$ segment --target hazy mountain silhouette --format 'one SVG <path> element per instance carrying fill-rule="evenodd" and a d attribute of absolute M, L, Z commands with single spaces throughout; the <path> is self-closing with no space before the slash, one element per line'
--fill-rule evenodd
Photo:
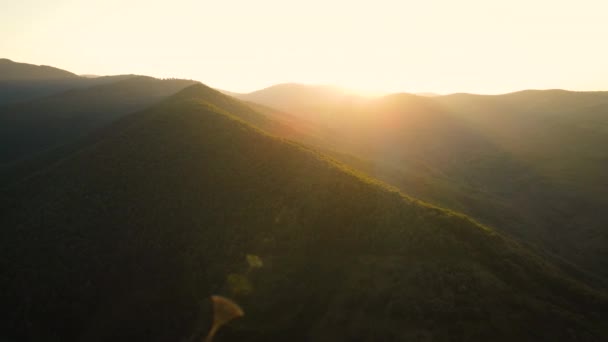
<path fill-rule="evenodd" d="M 351 105 L 358 104 L 363 101 L 363 98 L 340 88 L 332 86 L 325 86 L 305 85 L 293 83 L 286 83 L 273 86 L 247 94 L 232 94 L 241 100 L 253 102 L 268 106 L 318 123 L 333 119 L 340 109 Z"/>
<path fill-rule="evenodd" d="M 423 92 L 419 93 L 415 93 L 415 95 L 421 96 L 432 97 L 441 96 L 440 94 L 429 92 Z"/>
<path fill-rule="evenodd" d="M 96 141 L 82 147 L 78 152 L 4 192 L 0 208 L 0 241 L 2 276 L 2 333 L 20 340 L 138 340 L 157 341 L 180 340 L 208 327 L 209 313 L 205 298 L 214 293 L 224 293 L 238 300 L 247 315 L 219 335 L 222 341 L 296 341 L 407 340 L 421 337 L 436 340 L 514 341 L 605 340 L 607 298 L 568 278 L 562 271 L 513 241 L 460 215 L 415 201 L 308 148 L 264 133 L 244 122 L 244 118 L 262 123 L 269 118 L 226 96 L 202 85 L 194 85 L 146 110 L 126 116 L 104 129 Z M 254 270 L 245 262 L 247 253 L 263 259 L 263 267 Z"/>
<path fill-rule="evenodd" d="M 31 64 L 14 62 L 8 59 L 0 58 L 0 80 L 31 80 L 71 78 L 77 78 L 77 75 L 67 71 L 52 67 L 43 65 L 33 65 Z"/>
<path fill-rule="evenodd" d="M 67 71 L 47 66 L 40 66 L 23 63 L 19 63 L 6 59 L 0 59 L 0 105 L 22 102 L 63 92 L 72 89 L 84 88 L 101 85 L 131 78 L 137 76 L 133 75 L 101 76 L 97 77 L 79 76 Z"/>
<path fill-rule="evenodd" d="M 106 76 L 94 78 L 88 78 L 84 77 L 44 80 L 36 80 L 0 81 L 0 106 L 10 104 L 25 102 L 60 93 L 74 89 L 80 89 L 102 85 L 120 81 L 135 77 L 137 75 L 119 75 L 115 76 Z"/>
<path fill-rule="evenodd" d="M 243 93 L 241 93 L 229 91 L 221 89 L 215 88 L 215 90 L 219 92 L 229 96 L 238 98 L 238 97 L 246 95 Z"/>

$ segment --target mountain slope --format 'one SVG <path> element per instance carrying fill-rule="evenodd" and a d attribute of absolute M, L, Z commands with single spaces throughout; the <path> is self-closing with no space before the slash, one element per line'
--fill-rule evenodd
<path fill-rule="evenodd" d="M 71 72 L 48 66 L 42 65 L 41 66 L 24 63 L 20 63 L 14 62 L 8 59 L 0 58 L 0 80 L 16 80 L 49 79 L 72 78 L 79 77 Z"/>
<path fill-rule="evenodd" d="M 83 89 L 75 89 L 55 95 L 17 104 L 0 106 L 0 170 L 4 164 L 17 161 L 47 150 L 70 143 L 128 113 L 142 109 L 169 96 L 194 83 L 193 81 L 179 80 L 161 80 L 141 76 Z"/>
<path fill-rule="evenodd" d="M 407 94 L 397 94 L 356 102 L 338 103 L 324 100 L 322 96 L 309 96 L 310 91 L 302 91 L 300 96 L 277 96 L 272 91 L 262 90 L 249 95 L 249 100 L 273 107 L 294 109 L 289 114 L 307 119 L 318 127 L 331 127 L 331 140 L 318 139 L 313 143 L 325 150 L 338 151 L 334 156 L 360 170 L 384 181 L 415 197 L 468 214 L 485 223 L 546 250 L 546 252 L 608 279 L 608 231 L 605 227 L 608 217 L 603 209 L 608 203 L 604 194 L 608 191 L 607 169 L 608 153 L 601 146 L 608 145 L 608 92 L 528 91 L 496 96 L 458 94 L 428 98 Z M 306 101 L 315 102 L 323 115 L 308 115 L 308 110 L 299 105 Z"/>
<path fill-rule="evenodd" d="M 431 207 L 366 178 L 305 147 L 270 136 L 237 118 L 263 116 L 257 112 L 237 113 L 242 104 L 203 85 L 193 85 L 150 109 L 123 118 L 106 130 L 99 141 L 2 194 L 0 209 L 0 244 L 2 332 L 15 340 L 88 341 L 132 340 L 173 341 L 196 337 L 209 327 L 208 295 L 221 293 L 236 299 L 244 307 L 247 316 L 219 334 L 218 341 L 396 341 L 400 340 L 521 341 L 599 341 L 608 337 L 605 327 L 606 297 L 583 287 L 518 244 L 458 214 Z M 247 264 L 247 255 L 255 255 L 263 261 Z"/>
<path fill-rule="evenodd" d="M 608 204 L 605 194 L 608 190 L 608 151 L 602 147 L 608 145 L 608 92 L 571 92 L 560 90 L 526 91 L 498 96 L 455 95 L 437 98 L 438 102 L 456 118 L 467 124 L 471 129 L 483 134 L 489 142 L 513 160 L 512 164 L 519 164 L 527 173 L 505 173 L 504 177 L 512 177 L 502 188 L 503 200 L 515 203 L 515 208 L 524 214 L 527 221 L 537 220 L 532 226 L 536 226 L 555 253 L 565 256 L 590 269 L 608 278 L 608 230 L 606 224 L 608 217 L 603 210 Z M 496 177 L 486 175 L 487 185 Z M 513 193 L 520 192 L 519 196 Z"/>

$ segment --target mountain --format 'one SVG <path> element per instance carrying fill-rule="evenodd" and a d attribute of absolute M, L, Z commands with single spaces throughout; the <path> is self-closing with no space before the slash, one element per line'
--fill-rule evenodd
<path fill-rule="evenodd" d="M 498 96 L 472 96 L 463 94 L 438 98 L 439 103 L 454 117 L 468 125 L 471 129 L 484 134 L 489 143 L 512 159 L 511 165 L 517 165 L 526 172 L 508 173 L 487 170 L 482 181 L 493 188 L 497 177 L 503 177 L 502 186 L 494 188 L 507 195 L 502 197 L 528 218 L 528 222 L 536 218 L 537 224 L 528 226 L 538 229 L 539 233 L 555 253 L 565 256 L 604 276 L 608 276 L 608 231 L 605 226 L 608 218 L 602 209 L 608 204 L 605 194 L 608 190 L 608 179 L 605 172 L 608 168 L 608 152 L 600 147 L 608 144 L 608 92 L 571 92 L 560 90 L 526 91 Z M 481 167 L 490 157 L 477 158 Z"/>
<path fill-rule="evenodd" d="M 245 316 L 218 334 L 217 341 L 397 341 L 404 340 L 513 341 L 602 341 L 608 337 L 606 314 L 608 303 L 606 295 L 584 286 L 524 246 L 467 217 L 414 200 L 307 147 L 268 134 L 245 121 L 266 125 L 271 118 L 200 83 L 189 87 L 151 107 L 120 119 L 98 132 L 96 141 L 85 144 L 75 153 L 1 193 L 0 212 L 0 270 L 1 329 L 6 338 L 18 341 L 43 340 L 52 341 L 173 341 L 198 339 L 210 326 L 210 294 L 223 294 L 236 300 L 245 310 Z"/>
<path fill-rule="evenodd" d="M 14 62 L 8 59 L 0 58 L 0 80 L 30 80 L 34 79 L 39 80 L 44 79 L 48 80 L 52 79 L 73 78 L 77 78 L 77 75 L 67 71 L 52 67 L 43 65 L 33 65 L 31 64 Z"/>
<path fill-rule="evenodd" d="M 80 89 L 102 85 L 128 79 L 137 76 L 135 75 L 100 76 L 93 78 L 86 76 L 79 76 L 67 71 L 47 66 L 40 66 L 23 63 L 19 63 L 6 59 L 0 59 L 0 105 L 19 103 L 52 95 L 75 89 Z"/>
<path fill-rule="evenodd" d="M 313 144 L 323 150 L 335 151 L 332 156 L 415 197 L 471 215 L 482 222 L 544 250 L 562 261 L 573 263 L 591 273 L 604 278 L 602 287 L 608 278 L 608 231 L 605 227 L 608 218 L 602 209 L 608 204 L 604 194 L 608 191 L 607 170 L 608 152 L 600 147 L 608 144 L 608 92 L 529 91 L 493 96 L 464 94 L 430 97 L 423 97 L 410 94 L 398 94 L 352 101 L 338 101 L 329 93 L 322 96 L 306 86 L 279 86 L 281 93 L 271 88 L 239 97 L 279 109 L 319 127 L 331 129 L 331 139 L 318 139 Z M 320 114 L 312 114 L 303 103 L 314 103 Z"/>
<path fill-rule="evenodd" d="M 429 92 L 423 92 L 419 93 L 416 93 L 415 95 L 428 97 L 432 97 L 441 96 L 440 94 Z"/>
<path fill-rule="evenodd" d="M 145 108 L 169 96 L 194 83 L 193 81 L 179 80 L 162 80 L 140 76 L 91 87 L 74 89 L 58 94 L 15 104 L 0 106 L 0 170 L 20 160 L 27 159 L 37 154 L 69 144 L 126 114 Z"/>
<path fill-rule="evenodd" d="M 229 96 L 238 98 L 239 97 L 244 95 L 246 94 L 234 92 L 216 88 L 215 90 L 221 93 Z"/>
<path fill-rule="evenodd" d="M 111 83 L 135 77 L 137 75 L 119 75 L 115 76 L 106 76 L 95 78 L 79 77 L 75 78 L 30 80 L 0 80 L 0 106 L 5 105 L 25 102 L 61 93 L 70 90 L 87 88 Z"/>
<path fill-rule="evenodd" d="M 330 86 L 325 86 L 305 85 L 293 83 L 286 83 L 273 86 L 247 94 L 229 94 L 244 101 L 252 102 L 268 106 L 300 117 L 310 121 L 327 123 L 329 126 L 334 120 L 334 116 L 345 107 L 356 105 L 364 101 L 365 98 L 355 95 L 338 87 Z"/>

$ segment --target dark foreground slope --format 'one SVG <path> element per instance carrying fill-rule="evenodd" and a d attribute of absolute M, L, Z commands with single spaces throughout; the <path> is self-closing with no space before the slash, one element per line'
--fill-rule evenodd
<path fill-rule="evenodd" d="M 304 147 L 264 134 L 220 107 L 238 110 L 241 104 L 202 85 L 194 85 L 146 111 L 125 117 L 108 129 L 99 141 L 3 194 L 0 210 L 0 267 L 1 333 L 16 341 L 180 341 L 196 337 L 208 329 L 210 320 L 208 295 L 221 294 L 234 298 L 243 306 L 247 316 L 219 333 L 217 341 L 572 341 L 605 341 L 607 298 L 565 278 L 560 271 L 513 242 L 457 214 L 431 207 L 358 175 Z"/>

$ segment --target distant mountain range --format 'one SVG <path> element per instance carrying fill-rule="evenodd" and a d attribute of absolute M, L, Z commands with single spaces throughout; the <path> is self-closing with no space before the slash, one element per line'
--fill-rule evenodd
<path fill-rule="evenodd" d="M 345 94 L 334 89 L 282 84 L 250 94 L 228 96 L 197 82 L 135 76 L 103 84 L 75 88 L 0 105 L 0 139 L 11 142 L 1 150 L 8 159 L 0 192 L 0 337 L 12 341 L 200 341 L 211 325 L 209 295 L 218 294 L 232 298 L 242 306 L 246 315 L 219 332 L 216 341 L 603 341 L 608 339 L 608 300 L 605 269 L 603 198 L 605 159 L 605 93 L 527 92 L 497 96 L 457 95 L 430 97 L 403 94 L 366 98 Z"/>

